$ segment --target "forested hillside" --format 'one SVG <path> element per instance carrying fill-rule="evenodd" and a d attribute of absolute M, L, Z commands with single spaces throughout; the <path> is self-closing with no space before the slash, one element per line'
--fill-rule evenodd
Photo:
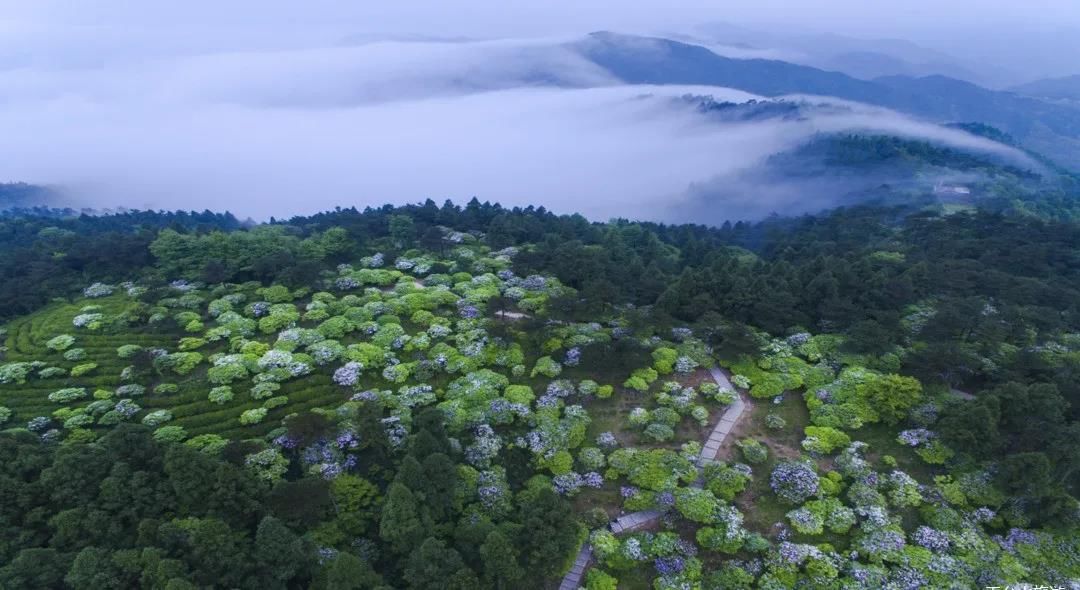
<path fill-rule="evenodd" d="M 1033 582 L 1064 585 L 1080 577 L 1080 353 L 1080 230 L 1072 221 L 1049 221 L 1016 207 L 853 207 L 818 216 L 719 227 L 588 220 L 535 208 L 511 209 L 474 200 L 463 207 L 451 203 L 336 211 L 245 228 L 229 214 L 140 213 L 94 216 L 27 210 L 2 218 L 4 347 L 0 376 L 0 487 L 9 501 L 0 506 L 0 586 L 7 588 L 495 588 L 520 587 L 657 588 L 961 588 Z M 884 143 L 882 158 L 902 157 L 909 146 Z"/>

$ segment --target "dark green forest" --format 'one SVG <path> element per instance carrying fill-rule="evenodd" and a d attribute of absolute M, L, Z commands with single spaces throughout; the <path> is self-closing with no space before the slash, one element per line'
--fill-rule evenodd
<path fill-rule="evenodd" d="M 362 260 L 430 260 L 429 276 L 470 285 L 460 245 L 506 253 L 505 277 L 553 277 L 536 308 L 519 303 L 524 318 L 514 327 L 496 313 L 485 325 L 492 350 L 537 361 L 524 386 L 542 389 L 553 356 L 575 338 L 562 333 L 600 320 L 653 341 L 580 339 L 594 378 L 612 381 L 652 357 L 656 368 L 636 370 L 618 391 L 630 399 L 664 372 L 666 351 L 713 360 L 753 383 L 752 397 L 772 397 L 765 385 L 779 369 L 771 360 L 777 342 L 805 342 L 813 332 L 813 352 L 800 345 L 804 377 L 777 390 L 812 388 L 852 369 L 915 380 L 939 399 L 935 428 L 949 453 L 937 486 L 988 466 L 993 489 L 1013 499 L 995 526 L 1039 528 L 1068 538 L 1076 526 L 1080 477 L 1080 227 L 1066 215 L 1038 216 L 1012 208 L 845 207 L 820 215 L 709 227 L 614 220 L 603 224 L 538 208 L 511 208 L 475 201 L 338 210 L 257 225 L 243 224 L 230 214 L 144 212 L 98 215 L 44 209 L 11 211 L 0 219 L 0 315 L 9 325 L 7 360 L 22 360 L 55 316 L 98 284 L 137 284 L 115 316 L 111 295 L 81 310 L 108 345 L 162 341 L 187 332 L 176 354 L 131 353 L 132 372 L 182 397 L 174 403 L 139 397 L 153 412 L 138 424 L 122 423 L 100 432 L 68 409 L 53 413 L 65 422 L 65 439 L 15 427 L 0 435 L 0 538 L 0 585 L 6 588 L 477 588 L 531 587 L 564 574 L 588 530 L 606 518 L 604 496 L 565 497 L 534 469 L 566 474 L 519 442 L 484 460 L 482 474 L 462 462 L 462 434 L 451 416 L 464 408 L 412 409 L 407 442 L 397 448 L 387 437 L 388 409 L 368 399 L 323 412 L 316 400 L 280 414 L 249 404 L 240 419 L 254 439 L 185 416 L 189 388 L 201 387 L 230 351 L 266 360 L 268 345 L 234 336 L 221 349 L 178 290 L 220 301 L 263 299 L 272 303 L 311 299 L 302 322 L 332 316 L 346 299 L 310 291 Z M 706 559 L 694 583 L 707 588 L 751 587 L 742 575 Z M 480 477 L 496 477 L 507 493 L 489 513 L 461 494 Z M 425 378 L 442 398 L 458 386 L 421 360 L 406 378 L 382 372 L 393 384 Z M 349 472 L 333 478 L 309 476 L 307 454 L 322 452 L 347 462 Z M 376 343 L 387 324 L 431 322 L 430 313 L 400 311 L 371 323 Z M 315 377 L 309 395 L 287 385 L 281 393 L 333 400 L 329 377 Z M 180 366 L 207 345 L 216 351 L 208 373 Z M 506 290 L 479 297 L 489 313 L 514 308 Z M 1039 571 L 1065 571 L 1075 547 L 1046 558 Z M 700 349 L 660 341 L 683 327 L 699 338 Z M 587 427 L 555 412 L 575 448 Z M 758 583 L 806 575 L 771 569 Z M 924 505 L 926 523 L 958 518 L 934 513 Z M 116 363 L 88 348 L 95 367 Z M 946 398 L 951 389 L 969 392 L 973 400 Z M 606 570 L 619 571 L 619 560 L 601 559 Z M 597 571 L 588 587 L 608 587 Z M 177 425 L 153 429 L 176 414 Z M 33 416 L 11 405 L 19 421 Z M 85 369 L 72 366 L 66 384 Z"/>

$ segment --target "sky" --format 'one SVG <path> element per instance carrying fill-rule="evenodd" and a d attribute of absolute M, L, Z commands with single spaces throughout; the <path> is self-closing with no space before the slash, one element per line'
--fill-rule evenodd
<path fill-rule="evenodd" d="M 292 29 L 304 27 L 349 28 L 362 32 L 399 34 L 410 33 L 445 36 L 538 36 L 604 29 L 660 29 L 718 20 L 749 24 L 779 25 L 845 34 L 908 36 L 916 32 L 1007 29 L 1056 29 L 1080 26 L 1080 8 L 1074 0 L 909 0 L 902 2 L 875 2 L 864 0 L 763 0 L 736 3 L 711 0 L 548 0 L 539 3 L 534 0 L 405 0 L 398 2 L 353 2 L 342 0 L 309 0 L 305 2 L 278 0 L 254 0 L 165 2 L 141 0 L 36 0 L 32 2 L 5 0 L 0 3 L 0 20 L 26 27 L 95 26 L 120 29 L 189 26 L 230 29 L 268 27 Z"/>
<path fill-rule="evenodd" d="M 323 208 L 476 196 L 509 204 L 540 204 L 601 219 L 631 211 L 644 218 L 670 220 L 694 194 L 687 188 L 720 184 L 818 131 L 880 125 L 921 136 L 936 131 L 894 114 L 816 118 L 806 124 L 738 127 L 709 124 L 673 99 L 685 92 L 714 94 L 718 99 L 745 100 L 751 96 L 727 89 L 626 87 L 564 46 L 584 32 L 601 29 L 650 33 L 685 30 L 718 19 L 781 30 L 797 25 L 800 35 L 818 30 L 853 35 L 984 34 L 1000 23 L 1011 23 L 1014 33 L 1080 25 L 1080 10 L 1060 0 L 957 2 L 914 0 L 905 3 L 760 1 L 735 7 L 714 2 L 546 1 L 283 2 L 279 0 L 215 2 L 0 0 L 0 171 L 0 181 L 25 181 L 62 186 L 82 205 L 196 209 L 225 207 L 258 218 L 312 212 Z M 716 219 L 764 216 L 773 210 L 796 213 L 814 205 L 788 193 L 765 202 L 751 198 L 714 206 Z M 535 79 L 557 79 L 564 88 L 536 88 Z M 977 12 L 981 29 L 970 23 Z"/>

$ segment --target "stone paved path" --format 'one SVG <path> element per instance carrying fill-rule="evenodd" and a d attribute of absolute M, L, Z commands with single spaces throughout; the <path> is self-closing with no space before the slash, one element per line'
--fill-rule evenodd
<path fill-rule="evenodd" d="M 576 559 L 574 564 L 564 578 L 558 590 L 578 590 L 592 556 L 591 546 L 586 542 L 583 546 Z"/>
<path fill-rule="evenodd" d="M 709 462 L 714 460 L 721 445 L 742 415 L 747 406 L 741 394 L 737 393 L 736 400 L 725 411 L 705 441 L 697 466 L 699 471 Z M 592 556 L 591 546 L 586 541 L 569 572 L 564 577 L 558 590 L 578 590 L 582 585 L 582 581 Z M 655 511 L 641 511 L 621 516 L 609 525 L 613 533 L 618 534 L 636 529 L 646 525 L 661 517 L 662 513 Z M 725 374 L 717 367 L 709 370 L 713 378 L 720 387 L 737 391 Z M 700 488 L 704 482 L 700 479 L 692 485 Z"/>
<path fill-rule="evenodd" d="M 706 463 L 715 459 L 717 452 L 727 436 L 741 417 L 746 406 L 741 394 L 737 394 L 736 399 L 720 418 L 703 445 L 703 449 L 697 466 L 702 469 Z M 732 385 L 725 374 L 717 368 L 713 367 L 710 371 L 714 380 L 723 388 L 737 391 Z"/>

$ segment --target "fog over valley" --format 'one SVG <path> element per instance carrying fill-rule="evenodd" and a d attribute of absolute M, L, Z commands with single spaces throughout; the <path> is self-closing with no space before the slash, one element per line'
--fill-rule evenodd
<path fill-rule="evenodd" d="M 57 186 L 73 207 L 175 209 L 228 208 L 240 215 L 261 219 L 307 213 L 328 208 L 478 197 L 511 205 L 537 204 L 598 219 L 627 215 L 664 221 L 754 219 L 773 213 L 803 213 L 834 204 L 841 195 L 771 186 L 769 176 L 754 173 L 755 186 L 745 185 L 746 175 L 771 155 L 794 148 L 819 133 L 864 132 L 897 135 L 1023 157 L 1010 148 L 882 109 L 828 98 L 790 97 L 813 107 L 790 119 L 727 121 L 704 115 L 683 94 L 739 103 L 762 98 L 746 92 L 720 87 L 627 84 L 589 58 L 583 36 L 482 41 L 380 40 L 305 47 L 149 54 L 143 59 L 105 60 L 93 67 L 15 67 L 0 72 L 0 82 L 6 90 L 0 121 L 4 134 L 0 178 Z M 635 49 L 651 47 L 650 42 L 630 42 Z M 830 184 L 827 191 L 840 194 L 845 188 Z M 705 186 L 727 188 L 701 192 Z"/>

